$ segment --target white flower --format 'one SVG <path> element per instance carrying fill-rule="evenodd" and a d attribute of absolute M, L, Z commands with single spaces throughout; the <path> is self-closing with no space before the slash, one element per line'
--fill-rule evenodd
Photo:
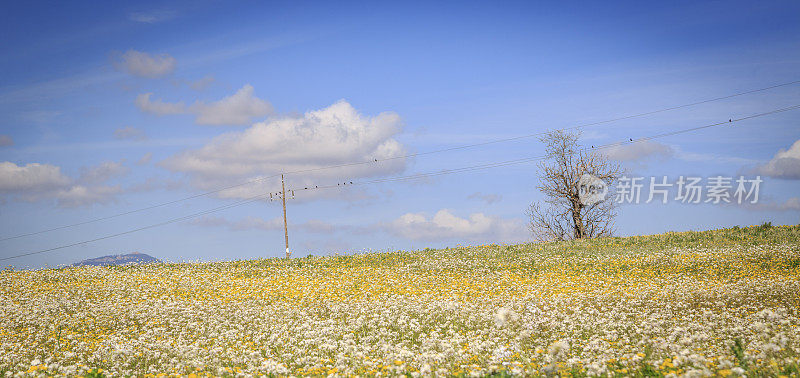
<path fill-rule="evenodd" d="M 427 375 L 431 374 L 431 367 L 428 363 L 424 364 L 420 370 L 420 373 L 423 375 Z"/>
<path fill-rule="evenodd" d="M 563 353 L 567 353 L 569 351 L 570 347 L 569 343 L 564 340 L 559 341 L 555 342 L 549 346 L 548 350 L 548 354 L 549 354 L 554 357 L 559 355 Z"/>
<path fill-rule="evenodd" d="M 500 308 L 497 312 L 495 316 L 495 322 L 498 327 L 502 327 L 510 322 L 515 322 L 518 318 L 517 314 L 513 311 L 509 309 L 505 308 Z"/>

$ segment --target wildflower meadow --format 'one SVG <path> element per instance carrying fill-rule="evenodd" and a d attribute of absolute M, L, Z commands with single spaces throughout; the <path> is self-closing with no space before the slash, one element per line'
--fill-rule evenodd
<path fill-rule="evenodd" d="M 323 376 L 507 376 L 798 376 L 800 364 L 800 226 L 766 226 L 555 243 L 474 246 L 338 256 L 203 263 L 163 263 L 142 265 L 25 270 L 6 269 L 0 272 L 0 375 L 9 376 Z"/>

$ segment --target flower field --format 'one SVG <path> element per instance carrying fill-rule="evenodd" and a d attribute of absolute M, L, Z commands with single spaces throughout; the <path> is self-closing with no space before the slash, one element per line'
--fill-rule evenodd
<path fill-rule="evenodd" d="M 115 376 L 176 375 L 248 376 L 255 375 L 402 375 L 719 376 L 799 376 L 800 364 L 800 226 L 731 229 L 561 243 L 459 247 L 437 250 L 213 263 L 189 263 L 112 267 L 84 267 L 30 271 L 5 269 L 0 274 L 0 376 L 99 375 Z"/>

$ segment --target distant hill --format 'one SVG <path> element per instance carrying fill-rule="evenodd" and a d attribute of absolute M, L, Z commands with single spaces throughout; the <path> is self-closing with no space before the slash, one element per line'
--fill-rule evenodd
<path fill-rule="evenodd" d="M 153 263 L 160 262 L 160 260 L 146 254 L 135 252 L 129 254 L 113 255 L 109 255 L 85 260 L 69 265 L 73 267 L 82 266 L 97 266 L 120 265 L 134 263 L 138 264 L 147 263 Z"/>

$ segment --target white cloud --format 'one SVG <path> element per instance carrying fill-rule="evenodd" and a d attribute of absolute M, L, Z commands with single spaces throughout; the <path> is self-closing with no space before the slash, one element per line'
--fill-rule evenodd
<path fill-rule="evenodd" d="M 145 181 L 134 184 L 126 188 L 126 192 L 144 192 L 158 190 L 174 190 L 181 189 L 184 185 L 184 181 L 169 179 L 158 177 L 148 177 Z"/>
<path fill-rule="evenodd" d="M 155 10 L 144 12 L 133 12 L 128 15 L 129 20 L 137 22 L 152 24 L 161 22 L 166 21 L 175 17 L 176 13 L 174 10 L 164 9 Z"/>
<path fill-rule="evenodd" d="M 236 230 L 249 230 L 253 229 L 268 230 L 283 230 L 283 219 L 280 217 L 276 217 L 269 220 L 265 220 L 260 218 L 254 217 L 248 217 L 236 222 L 230 223 L 231 229 Z"/>
<path fill-rule="evenodd" d="M 227 219 L 223 217 L 211 216 L 202 216 L 204 217 L 197 218 L 189 222 L 189 224 L 206 227 L 220 227 L 227 226 L 231 223 Z"/>
<path fill-rule="evenodd" d="M 47 164 L 30 163 L 23 166 L 19 166 L 14 163 L 6 161 L 7 162 L 0 162 L 0 192 L 39 192 L 46 191 L 62 187 L 70 183 L 70 179 L 61 173 L 60 167 Z"/>
<path fill-rule="evenodd" d="M 350 227 L 345 227 L 337 226 L 328 222 L 319 220 L 312 219 L 299 226 L 303 230 L 307 232 L 314 233 L 318 233 L 329 234 L 341 229 L 348 228 Z"/>
<path fill-rule="evenodd" d="M 608 134 L 595 130 L 581 130 L 580 135 L 580 139 L 585 140 L 600 140 L 608 138 L 609 136 Z"/>
<path fill-rule="evenodd" d="M 473 213 L 467 218 L 461 218 L 453 214 L 448 209 L 441 209 L 429 220 L 424 213 L 408 213 L 385 225 L 383 230 L 401 237 L 416 240 L 431 240 L 460 239 L 475 240 L 490 239 L 496 241 L 520 240 L 526 238 L 526 231 L 519 220 L 509 220 L 488 216 L 482 213 Z"/>
<path fill-rule="evenodd" d="M 756 168 L 755 173 L 775 178 L 788 179 L 797 180 L 795 179 L 800 179 L 800 140 L 796 140 L 788 150 L 780 149 L 770 161 Z"/>
<path fill-rule="evenodd" d="M 80 182 L 93 184 L 105 182 L 113 178 L 123 176 L 129 172 L 128 168 L 124 166 L 122 162 L 105 162 L 93 167 L 83 169 L 79 178 Z"/>
<path fill-rule="evenodd" d="M 78 180 L 74 180 L 61 173 L 60 167 L 48 164 L 30 163 L 22 167 L 10 162 L 0 162 L 0 193 L 25 201 L 33 202 L 48 199 L 55 199 L 59 206 L 66 207 L 82 206 L 113 201 L 115 195 L 122 191 L 118 186 L 99 185 L 112 178 L 123 174 L 127 171 L 120 163 L 108 162 L 95 167 L 84 169 L 81 176 Z"/>
<path fill-rule="evenodd" d="M 52 80 L 36 82 L 25 86 L 12 86 L 0 87 L 0 102 L 9 103 L 20 103 L 33 100 L 56 98 L 94 87 L 101 86 L 120 79 L 120 73 L 114 72 L 100 71 L 90 68 L 83 72 L 73 76 L 57 78 Z M 287 46 L 296 45 L 307 41 L 314 36 L 308 35 L 288 35 L 268 36 L 258 41 L 226 46 L 219 50 L 211 50 L 205 51 L 191 60 L 192 65 L 199 65 L 222 64 L 226 61 Z M 124 65 L 115 64 L 121 71 L 126 71 Z M 218 37 L 210 37 L 214 39 Z"/>
<path fill-rule="evenodd" d="M 75 185 L 68 188 L 56 192 L 55 196 L 58 200 L 59 207 L 73 207 L 86 206 L 96 204 L 104 204 L 116 201 L 114 196 L 122 191 L 119 186 L 93 186 Z"/>
<path fill-rule="evenodd" d="M 273 107 L 268 101 L 260 99 L 254 96 L 254 88 L 248 83 L 232 95 L 215 102 L 207 103 L 199 101 L 188 107 L 182 102 L 173 103 L 165 102 L 159 99 L 151 100 L 152 93 L 147 93 L 137 96 L 135 103 L 139 109 L 145 112 L 158 115 L 179 114 L 194 114 L 196 123 L 202 125 L 244 125 L 249 123 L 255 118 L 266 116 L 273 112 Z"/>
<path fill-rule="evenodd" d="M 144 154 L 137 163 L 137 165 L 145 165 L 150 163 L 152 159 L 152 155 L 153 156 L 151 152 L 148 152 Z"/>
<path fill-rule="evenodd" d="M 202 190 L 210 190 L 260 176 L 268 176 L 290 171 L 311 170 L 326 166 L 394 157 L 406 154 L 405 148 L 393 137 L 401 131 L 401 118 L 394 112 L 385 112 L 372 117 L 359 114 L 350 104 L 343 100 L 326 108 L 308 112 L 300 116 L 288 116 L 257 123 L 243 131 L 231 132 L 218 136 L 202 148 L 186 151 L 170 157 L 159 164 L 172 171 L 190 174 L 195 186 Z M 404 171 L 406 164 L 405 158 L 386 161 L 289 175 L 287 179 L 289 188 L 328 184 L 338 181 L 392 174 Z M 255 184 L 219 192 L 222 197 L 244 198 L 278 189 L 279 179 L 259 184 Z M 338 191 L 314 191 L 333 195 Z"/>
<path fill-rule="evenodd" d="M 748 202 L 745 202 L 741 204 L 735 204 L 745 208 L 754 210 L 773 211 L 800 211 L 800 197 L 792 197 L 781 203 L 773 201 L 760 201 L 756 204 L 752 204 Z"/>
<path fill-rule="evenodd" d="M 183 102 L 173 103 L 165 102 L 159 99 L 151 100 L 152 93 L 143 93 L 136 97 L 135 104 L 140 110 L 144 112 L 158 115 L 179 114 L 183 114 L 187 112 L 187 109 Z"/>
<path fill-rule="evenodd" d="M 254 88 L 248 84 L 239 89 L 235 94 L 215 102 L 207 104 L 199 102 L 192 106 L 191 111 L 197 115 L 196 120 L 196 124 L 207 125 L 243 125 L 248 123 L 254 118 L 265 116 L 273 112 L 273 108 L 271 104 L 254 96 Z"/>
<path fill-rule="evenodd" d="M 212 76 L 205 76 L 205 77 L 188 83 L 189 87 L 193 90 L 198 91 L 202 91 L 206 89 L 210 86 L 215 82 L 215 78 Z"/>
<path fill-rule="evenodd" d="M 615 146 L 602 149 L 601 152 L 609 158 L 613 160 L 622 161 L 636 161 L 651 157 L 669 157 L 674 154 L 674 150 L 669 146 L 657 142 L 649 141 L 642 141 L 633 143 Z"/>
<path fill-rule="evenodd" d="M 502 196 L 497 194 L 484 194 L 480 192 L 475 193 L 471 194 L 466 198 L 468 199 L 477 200 L 485 202 L 486 204 L 490 204 L 498 202 L 502 199 Z"/>
<path fill-rule="evenodd" d="M 789 199 L 778 207 L 782 210 L 791 210 L 800 211 L 800 198 L 796 197 L 794 197 Z"/>
<path fill-rule="evenodd" d="M 162 54 L 154 55 L 134 50 L 131 49 L 116 57 L 113 62 L 114 65 L 118 70 L 123 71 L 135 76 L 150 78 L 158 78 L 172 73 L 176 66 L 176 59 L 168 54 Z"/>
<path fill-rule="evenodd" d="M 757 162 L 754 160 L 735 156 L 725 155 L 717 153 L 701 153 L 686 151 L 682 150 L 679 146 L 671 146 L 674 150 L 674 156 L 678 159 L 690 162 L 701 162 L 706 163 L 711 162 L 727 164 L 751 164 Z"/>
<path fill-rule="evenodd" d="M 114 137 L 118 139 L 125 139 L 139 141 L 146 140 L 147 136 L 143 130 L 135 128 L 131 126 L 127 126 L 122 128 L 116 129 L 114 132 Z"/>
<path fill-rule="evenodd" d="M 10 136 L 6 135 L 0 135 L 0 147 L 8 146 L 12 146 L 14 144 L 13 140 Z"/>

